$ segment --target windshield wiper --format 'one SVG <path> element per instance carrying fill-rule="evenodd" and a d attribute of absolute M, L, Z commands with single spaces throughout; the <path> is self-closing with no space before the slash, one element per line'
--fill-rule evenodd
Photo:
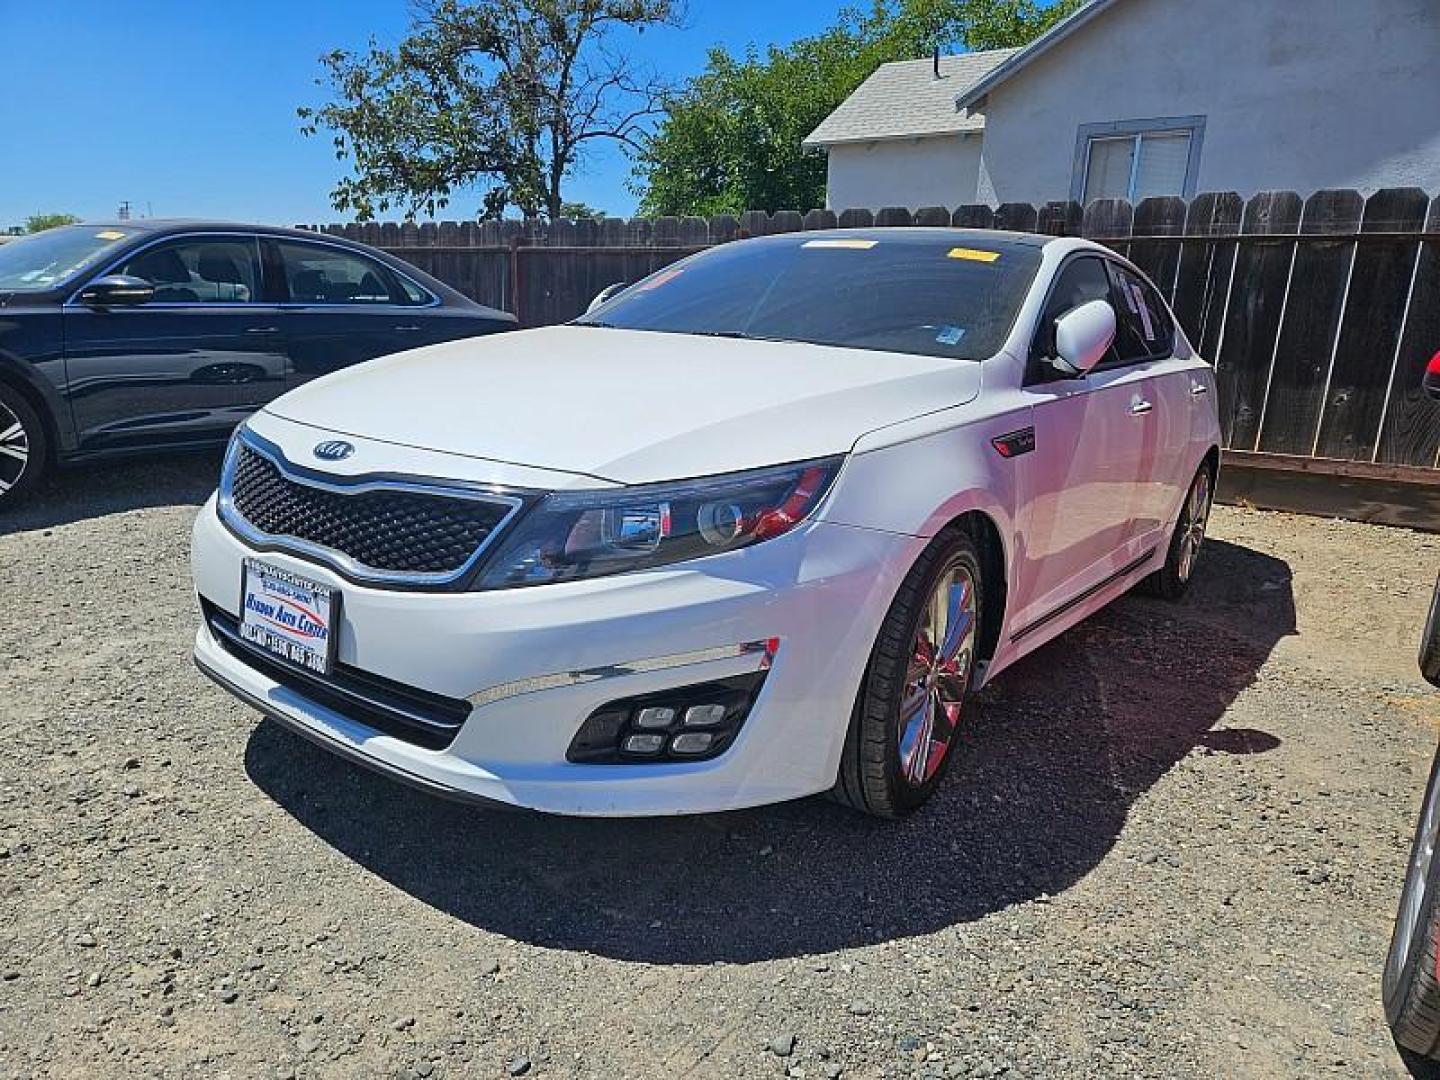
<path fill-rule="evenodd" d="M 741 331 L 726 330 L 706 331 L 683 331 L 696 336 L 743 340 L 773 342 L 800 343 L 796 339 L 752 334 Z"/>

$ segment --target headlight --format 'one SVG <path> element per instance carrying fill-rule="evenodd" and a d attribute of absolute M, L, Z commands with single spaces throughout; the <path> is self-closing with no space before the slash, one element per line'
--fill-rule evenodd
<path fill-rule="evenodd" d="M 542 584 L 608 575 L 739 549 L 787 533 L 814 510 L 830 486 L 843 459 L 838 457 L 721 476 L 595 492 L 551 494 L 526 515 L 487 563 L 476 588 L 493 589 Z"/>

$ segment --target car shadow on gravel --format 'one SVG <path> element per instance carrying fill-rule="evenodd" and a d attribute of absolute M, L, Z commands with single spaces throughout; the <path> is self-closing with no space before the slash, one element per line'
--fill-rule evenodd
<path fill-rule="evenodd" d="M 1114 845 L 1134 801 L 1188 753 L 1261 754 L 1279 743 L 1265 731 L 1212 729 L 1295 621 L 1288 565 L 1231 543 L 1211 542 L 1190 598 L 1181 605 L 1128 596 L 1009 670 L 982 694 L 969 736 L 946 782 L 931 803 L 903 823 L 876 822 L 818 798 L 757 810 L 677 819 L 581 820 L 484 810 L 436 800 L 348 764 L 270 722 L 261 722 L 248 742 L 245 766 L 254 783 L 303 825 L 361 866 L 420 900 L 476 927 L 535 944 L 655 963 L 746 962 L 824 952 L 941 930 L 1013 904 L 1063 892 L 1098 864 Z"/>
<path fill-rule="evenodd" d="M 52 472 L 20 505 L 0 511 L 0 536 L 61 526 L 82 520 L 145 508 L 181 505 L 200 506 L 216 488 L 223 454 L 217 450 L 178 452 L 157 456 L 143 456 L 81 465 Z"/>

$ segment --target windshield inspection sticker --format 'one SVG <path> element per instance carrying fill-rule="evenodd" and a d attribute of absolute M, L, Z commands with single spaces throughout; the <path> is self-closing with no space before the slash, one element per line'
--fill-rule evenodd
<path fill-rule="evenodd" d="M 877 245 L 878 241 L 862 239 L 816 239 L 804 242 L 801 248 L 851 249 L 867 250 Z"/>
<path fill-rule="evenodd" d="M 992 263 L 1000 259 L 1000 252 L 962 247 L 954 247 L 947 252 L 949 258 L 988 263 Z"/>
<path fill-rule="evenodd" d="M 95 238 L 108 241 L 113 241 L 123 239 L 127 233 L 115 230 L 104 230 L 95 234 Z"/>
<path fill-rule="evenodd" d="M 948 325 L 942 325 L 938 329 L 935 339 L 937 343 L 949 346 L 958 345 L 965 333 L 965 329 Z"/>

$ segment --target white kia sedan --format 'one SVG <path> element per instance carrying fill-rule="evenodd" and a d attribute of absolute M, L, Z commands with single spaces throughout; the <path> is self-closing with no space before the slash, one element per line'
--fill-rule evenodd
<path fill-rule="evenodd" d="M 797 233 L 728 243 L 673 265 L 613 295 L 573 324 L 424 347 L 335 373 L 284 396 L 251 417 L 230 444 L 219 489 L 195 523 L 192 567 L 203 618 L 194 649 L 199 668 L 256 710 L 336 753 L 438 794 L 567 814 L 636 815 L 712 812 L 828 792 L 873 815 L 900 816 L 923 804 L 964 748 L 970 696 L 1001 670 L 1140 582 L 1165 598 L 1181 596 L 1197 563 L 1219 462 L 1215 383 L 1151 283 L 1126 260 L 1091 242 L 1020 234 L 916 228 Z"/>

